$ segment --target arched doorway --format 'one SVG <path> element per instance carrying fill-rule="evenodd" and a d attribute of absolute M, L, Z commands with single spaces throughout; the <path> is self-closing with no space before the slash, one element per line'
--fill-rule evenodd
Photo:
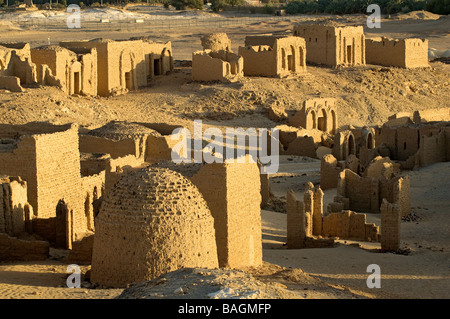
<path fill-rule="evenodd" d="M 375 147 L 374 142 L 373 136 L 372 133 L 369 132 L 367 136 L 367 145 L 366 145 L 368 149 L 373 149 Z"/>
<path fill-rule="evenodd" d="M 133 53 L 125 50 L 121 53 L 119 66 L 120 84 L 123 89 L 133 90 L 137 89 L 135 70 L 135 58 Z"/>
<path fill-rule="evenodd" d="M 314 110 L 312 110 L 307 114 L 306 119 L 305 128 L 308 129 L 315 129 L 316 127 L 317 122 L 316 119 L 316 114 Z"/>
<path fill-rule="evenodd" d="M 352 134 L 350 134 L 348 138 L 348 151 L 347 158 L 350 155 L 355 155 L 356 153 L 356 147 L 354 138 Z"/>
<path fill-rule="evenodd" d="M 321 109 L 320 113 L 319 111 L 319 116 L 317 122 L 317 128 L 322 131 L 325 132 L 327 132 L 327 122 L 328 118 L 327 113 L 325 109 Z"/>
<path fill-rule="evenodd" d="M 291 44 L 290 48 L 290 52 L 291 51 L 289 55 L 288 56 L 288 70 L 294 72 L 296 71 L 295 62 L 296 64 L 295 54 L 295 50 L 293 46 Z"/>
<path fill-rule="evenodd" d="M 337 125 L 337 121 L 336 114 L 334 110 L 331 110 L 331 114 L 332 124 L 331 134 L 336 134 Z"/>

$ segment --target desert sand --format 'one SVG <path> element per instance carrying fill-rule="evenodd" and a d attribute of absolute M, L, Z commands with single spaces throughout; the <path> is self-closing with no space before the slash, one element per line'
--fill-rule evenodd
<path fill-rule="evenodd" d="M 19 124 L 35 121 L 48 121 L 55 124 L 75 122 L 89 129 L 98 127 L 112 120 L 151 122 L 172 122 L 192 129 L 194 119 L 202 119 L 205 130 L 208 126 L 227 127 L 273 127 L 279 124 L 268 119 L 267 110 L 271 105 L 284 106 L 288 112 L 295 111 L 307 97 L 336 97 L 339 113 L 339 125 L 361 126 L 382 124 L 391 115 L 398 112 L 444 107 L 450 107 L 450 65 L 433 61 L 429 69 L 406 70 L 368 65 L 360 68 L 332 69 L 308 65 L 308 76 L 282 79 L 246 78 L 238 83 L 229 84 L 215 83 L 202 84 L 192 82 L 189 62 L 192 52 L 201 48 L 200 36 L 206 32 L 205 27 L 187 23 L 190 18 L 187 14 L 177 28 L 118 30 L 90 30 L 38 29 L 29 25 L 19 26 L 3 21 L 10 29 L 0 34 L 0 41 L 28 41 L 32 47 L 64 40 L 99 38 L 123 39 L 141 35 L 150 36 L 155 40 L 172 41 L 176 63 L 174 71 L 167 76 L 157 78 L 151 86 L 124 95 L 106 98 L 98 97 L 68 96 L 54 87 L 27 88 L 25 93 L 11 93 L 0 89 L 0 122 Z M 287 190 L 292 189 L 300 196 L 306 182 L 310 181 L 317 185 L 320 180 L 320 161 L 292 156 L 284 156 L 278 174 L 271 176 L 270 181 L 273 196 L 271 210 L 262 210 L 263 230 L 263 267 L 259 269 L 247 269 L 248 273 L 261 282 L 296 292 L 303 298 L 448 298 L 450 283 L 450 232 L 449 215 L 450 163 L 438 163 L 415 171 L 403 172 L 411 177 L 411 205 L 415 221 L 403 221 L 401 225 L 401 240 L 404 254 L 379 253 L 379 243 L 360 243 L 340 240 L 336 248 L 286 250 L 286 215 L 282 212 Z M 94 289 L 85 281 L 84 288 L 70 289 L 66 287 L 66 251 L 51 250 L 51 259 L 41 262 L 0 262 L 0 298 L 81 298 L 113 298 L 120 295 L 124 289 Z M 416 13 L 383 18 L 381 30 L 365 29 L 367 36 L 386 35 L 392 37 L 427 37 L 431 48 L 447 51 L 450 47 L 449 17 Z M 234 52 L 247 35 L 268 34 L 291 34 L 293 24 L 303 19 L 318 20 L 325 16 L 296 16 L 266 22 L 265 16 L 246 24 L 211 25 L 207 32 L 221 31 L 229 34 Z M 368 264 L 379 264 L 382 276 L 380 289 L 369 289 L 366 284 Z M 342 23 L 363 24 L 366 18 L 362 15 L 331 17 Z M 333 199 L 336 189 L 325 191 L 325 204 Z M 368 221 L 380 225 L 380 215 L 368 214 Z M 86 264 L 82 269 L 84 274 L 90 267 Z M 220 15 L 207 17 L 212 21 Z M 250 20 L 240 19 L 240 24 Z"/>

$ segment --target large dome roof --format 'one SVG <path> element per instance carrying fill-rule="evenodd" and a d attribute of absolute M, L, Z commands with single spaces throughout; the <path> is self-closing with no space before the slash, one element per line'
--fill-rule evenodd
<path fill-rule="evenodd" d="M 205 201 L 196 186 L 180 174 L 169 169 L 149 167 L 131 172 L 123 176 L 105 197 L 100 212 L 95 221 L 96 232 L 94 243 L 92 266 L 92 281 L 106 286 L 121 287 L 134 282 L 148 280 L 167 272 L 186 267 L 201 267 L 214 268 L 218 267 L 214 225 L 214 221 Z"/>
<path fill-rule="evenodd" d="M 159 132 L 140 124 L 118 121 L 112 121 L 99 128 L 89 131 L 88 135 L 107 138 L 118 141 L 118 140 L 138 138 L 144 135 L 162 136 Z"/>

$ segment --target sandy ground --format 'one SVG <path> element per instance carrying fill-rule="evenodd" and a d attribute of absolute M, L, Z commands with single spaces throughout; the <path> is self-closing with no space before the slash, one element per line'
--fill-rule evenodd
<path fill-rule="evenodd" d="M 450 204 L 448 198 L 450 162 L 434 164 L 416 171 L 404 172 L 411 177 L 411 212 L 420 217 L 418 221 L 409 222 L 403 221 L 401 225 L 401 247 L 412 251 L 407 255 L 376 252 L 381 248 L 379 243 L 358 243 L 362 248 L 355 247 L 353 242 L 340 240 L 341 245 L 335 248 L 291 250 L 283 249 L 286 241 L 286 215 L 269 211 L 262 210 L 263 224 L 264 261 L 284 267 L 300 268 L 310 275 L 331 284 L 341 285 L 353 290 L 370 294 L 378 298 L 449 298 L 450 276 L 450 233 L 449 212 Z M 287 189 L 293 189 L 299 197 L 303 190 L 304 182 L 308 180 L 317 181 L 318 169 L 320 169 L 320 162 L 304 164 L 308 177 L 297 176 L 280 183 L 271 179 L 271 186 L 277 194 L 286 194 Z M 366 283 L 368 277 L 367 268 L 369 264 L 378 264 L 381 269 L 381 289 L 368 289 Z M 367 221 L 380 225 L 380 214 L 367 214 Z M 331 200 L 336 193 L 335 189 L 325 191 L 325 203 Z M 293 166 L 285 162 L 281 168 Z M 297 173 L 299 166 L 303 168 L 303 164 L 297 164 Z"/>
<path fill-rule="evenodd" d="M 339 124 L 360 126 L 382 124 L 392 113 L 450 106 L 450 66 L 439 62 L 433 62 L 430 69 L 405 70 L 372 66 L 339 70 L 310 66 L 306 77 L 285 79 L 245 78 L 242 82 L 230 84 L 192 83 L 190 67 L 177 62 L 177 67 L 170 75 L 157 78 L 149 87 L 120 96 L 106 98 L 98 97 L 71 97 L 52 87 L 27 88 L 26 92 L 18 94 L 0 90 L 0 122 L 20 124 L 32 121 L 47 121 L 57 124 L 73 122 L 93 129 L 111 120 L 121 120 L 151 122 L 169 122 L 192 128 L 194 118 L 203 120 L 205 128 L 212 125 L 220 127 L 273 127 L 279 124 L 268 119 L 267 110 L 271 105 L 284 106 L 288 112 L 294 112 L 307 97 L 336 97 L 339 113 Z M 320 181 L 320 161 L 287 156 L 282 158 L 279 174 L 271 176 L 271 189 L 278 204 L 273 206 L 274 211 L 262 210 L 263 227 L 264 267 L 248 270 L 258 281 L 302 292 L 303 298 L 449 298 L 450 276 L 450 243 L 448 215 L 450 203 L 448 198 L 450 163 L 439 163 L 416 171 L 406 172 L 411 178 L 412 212 L 421 218 L 417 222 L 402 222 L 402 246 L 411 250 L 410 255 L 380 254 L 378 243 L 358 243 L 341 241 L 337 248 L 321 249 L 287 250 L 284 246 L 286 239 L 286 215 L 281 213 L 287 190 L 292 188 L 300 197 L 306 182 L 311 181 L 316 184 Z M 209 27 L 186 23 L 178 28 L 128 30 L 43 30 L 29 26 L 10 29 L 0 34 L 0 41 L 28 41 L 34 46 L 66 40 L 87 39 L 102 37 L 121 39 L 133 36 L 146 35 L 161 41 L 172 40 L 175 60 L 190 60 L 192 51 L 200 49 L 200 36 L 207 32 L 221 31 L 228 33 L 235 51 L 243 42 L 246 35 L 267 34 L 291 34 L 293 23 L 305 20 L 323 18 L 318 16 L 298 16 L 273 21 L 260 16 L 260 21 L 237 20 L 237 24 L 221 26 L 212 22 Z M 114 298 L 121 294 L 122 289 L 69 289 L 65 287 L 67 264 L 64 260 L 64 253 L 52 250 L 52 258 L 43 262 L 0 263 L 0 298 Z M 381 30 L 366 29 L 367 36 L 378 36 L 382 33 L 392 37 L 428 37 L 430 46 L 440 50 L 450 50 L 449 17 L 413 14 L 383 19 Z M 381 268 L 382 280 L 381 289 L 369 289 L 366 285 L 368 264 L 378 264 Z M 364 23 L 366 17 L 358 15 L 333 18 L 344 23 Z M 325 191 L 325 204 L 333 199 L 334 189 Z M 366 220 L 379 224 L 379 215 L 369 214 Z M 230 19 L 230 12 L 214 18 Z M 83 273 L 89 268 L 83 265 Z"/>

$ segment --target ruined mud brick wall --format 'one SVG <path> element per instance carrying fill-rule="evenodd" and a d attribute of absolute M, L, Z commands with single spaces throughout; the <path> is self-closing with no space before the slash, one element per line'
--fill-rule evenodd
<path fill-rule="evenodd" d="M 118 158 L 109 160 L 106 166 L 105 175 L 105 181 L 104 194 L 111 190 L 116 182 L 119 181 L 121 176 L 131 171 L 141 167 L 145 164 L 142 159 L 143 158 L 138 158 L 132 155 L 122 157 Z"/>
<path fill-rule="evenodd" d="M 282 155 L 288 155 L 305 156 L 313 158 L 317 158 L 316 150 L 318 145 L 314 142 L 314 138 L 310 136 L 299 136 L 289 143 L 289 145 L 286 151 L 282 152 Z"/>
<path fill-rule="evenodd" d="M 253 46 L 239 47 L 238 51 L 239 55 L 244 58 L 244 76 L 277 76 L 276 53 L 273 49 L 268 46 L 260 46 Z"/>
<path fill-rule="evenodd" d="M 244 66 L 244 58 L 238 55 L 227 51 L 218 51 L 216 52 L 209 50 L 203 51 L 195 51 L 192 55 L 192 79 L 195 81 L 225 81 L 244 76 L 243 68 Z"/>
<path fill-rule="evenodd" d="M 337 194 L 345 198 L 349 198 L 349 208 L 356 211 L 379 212 L 379 181 L 376 179 L 368 177 L 362 177 L 348 169 L 344 169 L 339 175 L 337 191 Z"/>
<path fill-rule="evenodd" d="M 99 153 L 81 153 L 81 158 L 80 162 L 81 168 L 81 175 L 82 177 L 95 175 L 100 173 L 106 170 L 106 166 L 111 157 L 109 154 Z"/>
<path fill-rule="evenodd" d="M 0 233 L 6 233 L 11 236 L 16 236 L 26 231 L 31 231 L 31 221 L 33 217 L 33 210 L 27 200 L 27 187 L 26 182 L 17 177 L 1 178 L 0 176 Z"/>
<path fill-rule="evenodd" d="M 54 78 L 60 84 L 63 91 L 69 94 L 74 94 L 75 86 L 78 85 L 78 89 L 80 86 L 79 82 L 81 78 L 75 79 L 75 72 L 81 73 L 81 64 L 77 61 L 77 57 L 75 53 L 62 47 L 54 46 L 44 46 L 42 47 L 31 49 L 32 60 L 37 66 L 38 79 L 45 79 L 45 75 L 41 73 L 46 69 L 39 66 L 46 65 L 49 67 Z M 74 81 L 79 81 L 76 85 Z"/>
<path fill-rule="evenodd" d="M 87 225 L 86 230 L 89 231 L 95 231 L 94 218 L 94 211 L 93 202 L 98 199 L 102 196 L 105 190 L 105 170 L 99 174 L 83 177 L 81 180 L 82 184 L 81 189 L 81 194 L 84 200 L 84 211 Z"/>
<path fill-rule="evenodd" d="M 37 82 L 37 71 L 36 66 L 31 60 L 31 54 L 30 45 L 27 43 L 0 43 L 0 75 L 7 76 L 14 76 L 19 78 L 20 80 L 19 84 L 24 85 L 32 84 Z"/>
<path fill-rule="evenodd" d="M 79 140 L 78 137 L 78 127 L 73 125 L 65 131 L 52 134 L 40 135 L 36 136 L 36 144 L 37 154 L 36 158 L 38 198 L 36 212 L 38 218 L 50 218 L 55 216 L 55 209 L 59 200 L 63 199 L 72 211 L 72 224 L 67 226 L 71 229 L 73 236 L 72 240 L 77 239 L 77 234 L 86 232 L 87 226 L 81 193 L 80 156 L 78 149 Z"/>
<path fill-rule="evenodd" d="M 337 192 L 338 196 L 349 199 L 348 209 L 365 212 L 372 212 L 376 213 L 380 212 L 380 205 L 383 199 L 387 199 L 391 203 L 398 203 L 402 216 L 410 214 L 410 181 L 408 176 L 402 177 L 395 176 L 387 178 L 382 176 L 376 178 L 370 177 L 362 177 L 346 168 L 339 176 Z"/>
<path fill-rule="evenodd" d="M 313 223 L 314 201 L 314 195 L 313 186 L 311 185 L 313 187 L 308 188 L 308 184 L 305 188 L 304 196 L 303 200 L 305 213 L 305 232 L 307 237 L 311 237 L 313 234 Z"/>
<path fill-rule="evenodd" d="M 164 75 L 173 70 L 174 66 L 174 63 L 172 51 L 172 46 L 170 41 L 164 43 L 154 42 L 148 39 L 143 39 L 143 49 L 145 57 L 146 66 L 146 70 L 148 70 L 147 77 L 153 78 L 159 75 Z"/>
<path fill-rule="evenodd" d="M 317 187 L 314 191 L 314 195 L 313 199 L 314 203 L 313 205 L 312 220 L 313 225 L 312 230 L 312 235 L 316 236 L 320 236 L 322 234 L 322 230 L 323 224 L 322 226 L 323 210 L 323 198 L 324 194 L 321 188 Z"/>
<path fill-rule="evenodd" d="M 20 83 L 20 78 L 19 78 L 15 76 L 4 76 L 0 75 L 0 89 L 4 89 L 8 90 L 12 92 L 23 92 L 24 90 Z"/>
<path fill-rule="evenodd" d="M 97 66 L 98 84 L 97 93 L 102 96 L 106 96 L 123 93 L 127 90 L 135 90 L 147 84 L 147 77 L 145 58 L 143 52 L 143 43 L 141 40 L 129 41 L 117 41 L 100 39 L 96 39 L 91 41 L 65 42 L 61 42 L 60 45 L 69 49 L 74 48 L 97 48 Z"/>
<path fill-rule="evenodd" d="M 332 150 L 332 154 L 338 161 L 345 160 L 351 155 L 356 155 L 356 143 L 355 138 L 353 134 L 350 130 L 344 130 L 346 131 L 341 131 L 336 134 L 334 138 L 334 144 Z"/>
<path fill-rule="evenodd" d="M 81 86 L 79 89 L 80 93 L 85 95 L 96 96 L 97 94 L 97 89 L 98 85 L 97 81 L 98 77 L 97 70 L 97 60 L 98 60 L 96 48 L 87 49 L 81 48 L 73 48 L 72 51 L 76 53 L 78 61 L 81 63 L 81 80 L 80 82 Z"/>
<path fill-rule="evenodd" d="M 260 186 L 260 172 L 256 163 L 232 163 L 226 164 L 216 163 L 204 165 L 195 175 L 189 178 L 198 188 L 208 204 L 214 219 L 219 263 L 220 267 L 228 267 L 235 268 L 251 266 L 260 266 L 262 262 L 262 240 L 260 206 L 261 201 Z"/>
<path fill-rule="evenodd" d="M 46 260 L 49 255 L 49 243 L 45 241 L 31 241 L 18 239 L 14 237 L 10 237 L 9 235 L 4 233 L 0 233 L 0 261 L 23 261 Z"/>
<path fill-rule="evenodd" d="M 410 116 L 414 123 L 421 123 L 443 121 L 450 121 L 450 108 L 440 108 L 436 109 L 430 109 L 426 110 L 416 111 Z"/>
<path fill-rule="evenodd" d="M 323 156 L 321 160 L 320 175 L 320 187 L 324 190 L 337 187 L 339 174 L 343 169 L 338 163 L 337 159 L 331 154 L 326 154 L 328 155 Z"/>
<path fill-rule="evenodd" d="M 172 160 L 172 154 L 173 148 L 182 140 L 172 139 L 171 135 L 154 136 L 150 135 L 147 138 L 146 146 L 145 159 L 146 162 L 153 163 L 166 160 Z M 179 150 L 180 154 L 184 150 Z M 187 153 L 189 156 L 189 149 Z"/>
<path fill-rule="evenodd" d="M 394 176 L 400 173 L 400 164 L 393 162 L 389 157 L 385 157 L 377 156 L 368 164 L 366 168 L 362 174 L 363 177 L 369 176 L 367 177 L 377 178 L 384 177 L 389 179 Z"/>
<path fill-rule="evenodd" d="M 336 103 L 335 99 L 329 98 L 319 98 L 315 99 L 309 99 L 303 102 L 303 108 L 293 116 L 289 118 L 289 125 L 296 127 L 301 127 L 309 130 L 313 129 L 317 129 L 331 134 L 335 134 L 338 126 L 337 127 Z"/>
<path fill-rule="evenodd" d="M 411 156 L 417 153 L 419 149 L 419 141 L 420 143 L 419 134 L 419 128 L 407 126 L 401 127 L 390 128 L 390 127 L 383 126 L 381 130 L 381 143 L 385 144 L 389 148 L 390 154 L 391 159 L 402 161 L 406 160 Z"/>
<path fill-rule="evenodd" d="M 357 147 L 356 153 L 359 157 L 362 149 L 372 149 L 376 147 L 375 135 L 376 133 L 374 128 L 369 127 L 365 126 L 367 127 L 357 128 L 351 128 L 350 130 L 352 133 L 355 139 L 356 149 Z"/>
<path fill-rule="evenodd" d="M 306 67 L 306 47 L 304 39 L 290 36 L 248 36 L 245 40 L 245 47 L 239 47 L 239 55 L 244 56 L 244 74 L 252 76 L 284 76 L 292 74 L 304 74 L 307 72 Z"/>
<path fill-rule="evenodd" d="M 97 48 L 97 93 L 102 96 L 106 96 L 124 93 L 127 90 L 135 90 L 148 84 L 148 79 L 158 75 L 167 73 L 173 69 L 172 47 L 170 42 L 162 44 L 153 42 L 144 38 L 138 38 L 134 39 L 116 41 L 104 39 L 96 39 L 88 41 L 61 42 L 60 45 L 69 49 L 84 48 Z"/>
<path fill-rule="evenodd" d="M 0 125 L 0 136 L 10 137 L 19 136 L 16 148 L 8 152 L 0 152 L 0 173 L 12 176 L 21 176 L 27 183 L 28 200 L 34 210 L 33 231 L 44 236 L 55 231 L 51 219 L 56 217 L 56 207 L 62 198 L 71 208 L 73 216 L 72 224 L 68 225 L 71 234 L 76 238 L 76 234 L 85 231 L 86 225 L 81 194 L 80 157 L 78 150 L 78 127 L 74 125 L 55 126 L 43 123 L 32 123 L 24 125 Z M 46 220 L 40 224 L 39 219 Z"/>
<path fill-rule="evenodd" d="M 420 140 L 420 145 L 419 154 L 420 166 L 426 166 L 438 162 L 443 162 L 449 160 L 447 156 L 447 146 L 448 140 L 445 128 L 437 129 L 433 132 L 431 131 L 427 132 L 423 132 L 421 129 Z"/>
<path fill-rule="evenodd" d="M 326 65 L 334 67 L 341 66 L 357 66 L 366 64 L 365 51 L 365 38 L 362 26 L 340 26 L 316 24 L 299 24 L 294 27 L 294 36 L 305 38 L 307 53 L 306 58 L 307 62 Z"/>
<path fill-rule="evenodd" d="M 13 50 L 16 54 L 16 55 L 22 59 L 30 59 L 31 61 L 31 50 L 30 45 L 29 43 L 21 42 L 8 42 L 10 43 L 5 42 L 1 42 L 0 45 L 0 52 L 5 51 L 9 51 L 10 55 Z M 5 60 L 3 60 L 2 64 L 6 65 L 9 63 L 5 63 Z M 6 62 L 8 62 L 7 59 Z"/>
<path fill-rule="evenodd" d="M 412 169 L 413 167 L 424 166 L 437 162 L 441 162 L 449 160 L 447 155 L 448 141 L 448 136 L 446 132 L 446 122 L 440 123 L 416 125 L 412 126 L 390 127 L 383 126 L 381 129 L 381 142 L 385 144 L 389 149 L 391 159 L 401 161 L 401 165 L 403 169 Z"/>
<path fill-rule="evenodd" d="M 142 145 L 145 145 L 144 140 L 138 139 L 133 139 L 113 140 L 108 138 L 88 135 L 80 134 L 79 139 L 79 146 L 80 152 L 87 153 L 102 153 L 109 154 L 113 159 L 126 156 L 131 155 L 138 157 L 142 157 L 143 155 Z"/>
<path fill-rule="evenodd" d="M 366 47 L 366 63 L 387 66 L 406 68 L 429 67 L 428 58 L 428 40 L 424 39 L 390 39 L 382 37 L 383 38 L 371 39 L 366 39 L 365 43 Z"/>
<path fill-rule="evenodd" d="M 179 173 L 164 168 L 144 168 L 125 175 L 104 198 L 100 212 L 96 220 L 96 231 L 94 239 L 91 274 L 91 282 L 112 287 L 123 287 L 134 282 L 150 280 L 162 274 L 182 268 L 196 267 L 207 268 L 217 268 L 218 264 L 213 217 L 197 187 Z"/>
<path fill-rule="evenodd" d="M 306 232 L 305 226 L 306 222 L 303 202 L 298 200 L 297 199 L 294 192 L 290 190 L 287 194 L 287 200 L 286 204 L 287 214 L 287 246 L 291 249 L 295 249 L 304 248 L 305 244 Z"/>
<path fill-rule="evenodd" d="M 72 248 L 69 253 L 68 260 L 70 263 L 85 264 L 91 264 L 92 260 L 92 255 L 94 239 L 94 233 L 87 233 L 84 237 L 79 240 L 72 242 Z"/>
<path fill-rule="evenodd" d="M 386 202 L 388 201 L 384 201 L 381 205 L 381 247 L 383 251 L 398 251 L 400 244 L 400 224 L 401 220 L 400 207 L 396 204 Z"/>
<path fill-rule="evenodd" d="M 331 213 L 330 215 L 323 217 L 323 231 L 322 236 L 327 237 L 338 237 L 342 239 L 347 239 L 365 241 L 379 241 L 379 227 L 374 224 L 370 224 L 366 223 L 366 215 L 353 212 L 354 211 L 343 211 L 336 213 Z"/>

